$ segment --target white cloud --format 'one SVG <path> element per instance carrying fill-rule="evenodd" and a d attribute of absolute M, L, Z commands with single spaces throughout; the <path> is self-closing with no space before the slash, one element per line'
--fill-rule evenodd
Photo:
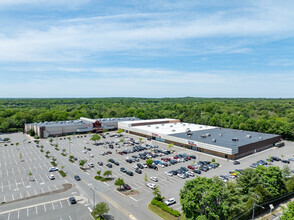
<path fill-rule="evenodd" d="M 0 34 L 0 61 L 28 61 L 32 62 L 45 61 L 51 62 L 60 61 L 79 60 L 94 54 L 99 56 L 106 52 L 122 52 L 127 53 L 142 52 L 155 51 L 159 50 L 164 51 L 190 50 L 194 53 L 239 53 L 250 52 L 248 45 L 252 41 L 267 41 L 294 36 L 294 15 L 292 12 L 294 8 L 293 4 L 289 3 L 288 7 L 260 5 L 239 15 L 235 14 L 231 15 L 232 11 L 219 12 L 214 14 L 207 14 L 199 16 L 193 16 L 189 14 L 186 19 L 185 14 L 171 13 L 154 13 L 140 14 L 122 15 L 77 19 L 71 19 L 66 22 L 63 20 L 50 27 L 43 26 L 39 29 L 24 30 L 14 33 L 4 33 Z M 197 40 L 201 42 L 211 39 L 240 38 L 249 38 L 249 41 L 228 45 L 230 40 L 226 43 L 210 50 L 209 46 L 205 47 L 191 48 L 188 42 L 186 46 L 186 40 Z M 19 0 L 15 2 L 27 2 L 24 0 Z M 70 2 L 64 0 L 63 3 Z"/>
<path fill-rule="evenodd" d="M 80 5 L 89 2 L 89 0 L 1 0 L 0 3 L 0 9 L 1 7 L 4 8 L 10 6 L 24 6 L 35 5 L 44 7 L 45 5 L 48 6 L 64 6 L 66 5 L 71 7 Z"/>

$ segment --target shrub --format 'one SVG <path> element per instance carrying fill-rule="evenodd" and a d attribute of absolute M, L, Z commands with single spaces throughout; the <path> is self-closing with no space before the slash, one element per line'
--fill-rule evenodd
<path fill-rule="evenodd" d="M 214 157 L 212 160 L 213 164 L 215 161 Z"/>
<path fill-rule="evenodd" d="M 99 176 L 98 176 L 93 177 L 97 180 L 104 182 L 106 181 L 110 181 L 112 179 L 108 178 L 107 178 Z"/>
<path fill-rule="evenodd" d="M 44 156 L 47 158 L 49 158 L 49 156 L 47 155 Z"/>
<path fill-rule="evenodd" d="M 34 135 L 35 140 L 36 139 L 39 139 L 39 136 L 38 135 Z"/>
<path fill-rule="evenodd" d="M 164 211 L 167 212 L 172 215 L 176 217 L 179 217 L 180 216 L 180 212 L 179 212 L 176 210 L 174 210 L 166 205 L 167 204 L 162 203 L 162 202 L 155 199 L 152 199 L 151 204 L 156 206 L 160 208 Z"/>
<path fill-rule="evenodd" d="M 66 154 L 65 153 L 61 153 L 62 156 L 66 156 Z"/>
<path fill-rule="evenodd" d="M 7 144 L 4 144 L 4 146 L 7 146 Z"/>
<path fill-rule="evenodd" d="M 56 167 L 58 165 L 53 161 L 52 160 L 51 164 Z"/>
<path fill-rule="evenodd" d="M 70 159 L 68 160 L 73 163 L 74 163 L 74 160 Z"/>
<path fill-rule="evenodd" d="M 40 152 L 44 152 L 43 148 L 42 150 L 41 148 Z"/>
<path fill-rule="evenodd" d="M 64 171 L 60 170 L 59 171 L 59 172 L 63 178 L 64 176 L 65 178 L 66 174 Z"/>
<path fill-rule="evenodd" d="M 14 145 L 12 142 L 11 145 Z"/>

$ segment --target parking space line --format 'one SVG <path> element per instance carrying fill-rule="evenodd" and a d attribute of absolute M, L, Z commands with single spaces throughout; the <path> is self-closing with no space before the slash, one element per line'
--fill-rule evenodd
<path fill-rule="evenodd" d="M 37 195 L 38 194 L 34 188 L 35 195 L 36 194 Z"/>
<path fill-rule="evenodd" d="M 14 198 L 13 192 L 11 195 L 12 195 L 12 200 L 16 200 Z"/>
<path fill-rule="evenodd" d="M 23 198 L 21 192 L 20 193 L 20 198 Z"/>
<path fill-rule="evenodd" d="M 30 195 L 28 191 L 27 192 L 29 198 L 30 196 Z"/>
<path fill-rule="evenodd" d="M 36 213 L 37 215 L 38 213 L 37 206 L 35 207 Z"/>
<path fill-rule="evenodd" d="M 46 213 L 46 207 L 44 203 L 44 210 Z"/>
<path fill-rule="evenodd" d="M 44 191 L 42 187 L 41 188 L 42 193 L 44 193 Z"/>
<path fill-rule="evenodd" d="M 27 207 L 27 216 L 29 216 L 29 209 Z"/>
<path fill-rule="evenodd" d="M 17 219 L 18 218 L 19 220 L 20 211 L 18 211 Z"/>
<path fill-rule="evenodd" d="M 10 212 L 9 212 L 7 220 L 8 219 L 9 220 L 10 218 Z"/>
<path fill-rule="evenodd" d="M 63 204 L 62 206 L 61 200 L 59 203 L 60 203 L 61 208 L 63 208 Z"/>
<path fill-rule="evenodd" d="M 71 216 L 69 216 L 69 219 L 72 220 Z"/>
<path fill-rule="evenodd" d="M 55 210 L 55 208 L 53 204 L 54 203 L 51 203 L 52 205 L 53 210 Z"/>

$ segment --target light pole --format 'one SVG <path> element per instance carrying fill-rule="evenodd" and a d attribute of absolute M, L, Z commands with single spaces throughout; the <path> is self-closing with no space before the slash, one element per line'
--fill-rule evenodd
<path fill-rule="evenodd" d="M 95 189 L 93 186 L 93 188 L 89 188 L 92 190 L 93 194 L 93 210 L 94 212 L 95 204 L 95 192 L 96 194 Z"/>

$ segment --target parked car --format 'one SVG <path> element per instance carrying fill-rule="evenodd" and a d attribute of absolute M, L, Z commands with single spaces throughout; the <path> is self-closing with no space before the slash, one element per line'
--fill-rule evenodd
<path fill-rule="evenodd" d="M 252 168 L 257 168 L 259 164 L 258 163 L 254 163 L 249 166 Z"/>
<path fill-rule="evenodd" d="M 125 173 L 127 170 L 123 167 L 121 167 L 120 170 L 121 172 Z"/>
<path fill-rule="evenodd" d="M 75 181 L 80 181 L 81 180 L 79 176 L 77 175 L 76 175 L 73 177 L 77 180 Z"/>
<path fill-rule="evenodd" d="M 87 148 L 88 151 L 91 151 L 91 148 Z"/>
<path fill-rule="evenodd" d="M 137 168 L 136 170 L 135 168 L 135 172 L 139 174 L 143 174 L 142 173 L 141 169 Z"/>
<path fill-rule="evenodd" d="M 201 174 L 201 171 L 197 169 L 194 169 L 193 172 L 197 174 Z"/>
<path fill-rule="evenodd" d="M 123 186 L 125 190 L 131 190 L 131 188 L 128 184 L 124 184 Z"/>
<path fill-rule="evenodd" d="M 183 179 L 185 179 L 185 175 L 182 173 L 178 173 L 177 176 Z"/>
<path fill-rule="evenodd" d="M 285 159 L 283 160 L 281 160 L 281 162 L 290 164 L 290 161 Z"/>
<path fill-rule="evenodd" d="M 87 164 L 89 165 L 88 166 L 92 168 L 94 168 L 94 164 L 91 162 Z"/>
<path fill-rule="evenodd" d="M 50 180 L 54 180 L 55 178 L 56 177 L 52 174 L 48 175 L 48 177 Z"/>
<path fill-rule="evenodd" d="M 98 162 L 97 164 L 101 166 L 103 165 L 103 162 Z"/>
<path fill-rule="evenodd" d="M 188 174 L 190 176 L 194 177 L 196 175 L 191 171 L 187 171 L 186 174 Z"/>
<path fill-rule="evenodd" d="M 147 183 L 147 186 L 152 189 L 155 189 L 156 185 L 152 183 Z"/>
<path fill-rule="evenodd" d="M 173 176 L 173 173 L 169 171 L 166 171 L 165 174 L 169 176 Z"/>
<path fill-rule="evenodd" d="M 112 168 L 112 164 L 109 163 L 105 165 L 108 166 L 106 167 Z"/>
<path fill-rule="evenodd" d="M 133 176 L 134 175 L 132 171 L 126 171 L 126 174 L 130 176 Z"/>
<path fill-rule="evenodd" d="M 137 162 L 137 166 L 141 169 L 143 169 L 144 168 L 142 164 L 138 163 Z"/>
<path fill-rule="evenodd" d="M 94 155 L 92 154 L 89 155 L 91 156 L 89 157 L 94 158 Z"/>
<path fill-rule="evenodd" d="M 233 163 L 235 165 L 239 165 L 240 163 L 240 162 L 235 160 Z"/>
<path fill-rule="evenodd" d="M 270 158 L 274 161 L 280 161 L 282 160 L 278 157 L 273 156 Z"/>
<path fill-rule="evenodd" d="M 49 172 L 52 172 L 60 170 L 56 167 L 51 167 L 50 169 L 49 167 Z"/>
<path fill-rule="evenodd" d="M 169 198 L 171 199 L 166 200 L 164 203 L 168 206 L 176 203 L 176 200 L 173 198 Z"/>
<path fill-rule="evenodd" d="M 70 197 L 69 200 L 70 204 L 76 204 L 77 203 L 75 198 L 74 197 Z"/>
<path fill-rule="evenodd" d="M 153 176 L 149 178 L 155 182 L 158 182 L 158 178 Z"/>
<path fill-rule="evenodd" d="M 119 166 L 119 163 L 116 161 L 113 163 L 117 166 Z"/>

